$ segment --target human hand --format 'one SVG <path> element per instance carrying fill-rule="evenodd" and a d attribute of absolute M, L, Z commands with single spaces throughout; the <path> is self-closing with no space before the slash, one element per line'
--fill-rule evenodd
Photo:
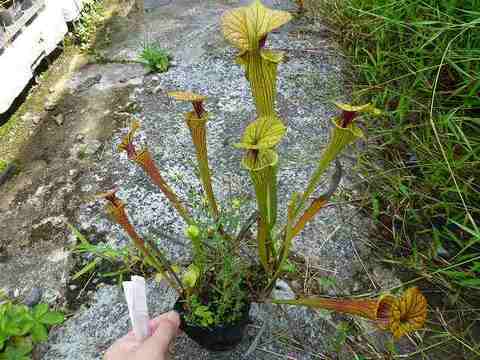
<path fill-rule="evenodd" d="M 116 341 L 107 351 L 104 358 L 106 360 L 167 360 L 168 347 L 171 341 L 176 337 L 179 330 L 180 320 L 178 313 L 172 311 L 163 314 L 149 322 L 151 336 L 142 342 L 137 339 L 132 331 L 125 336 Z"/>

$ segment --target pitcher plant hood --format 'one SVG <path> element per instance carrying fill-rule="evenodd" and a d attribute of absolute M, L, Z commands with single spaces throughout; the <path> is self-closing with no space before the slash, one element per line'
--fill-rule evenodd
<path fill-rule="evenodd" d="M 178 211 L 187 224 L 193 224 L 194 222 L 189 213 L 175 193 L 162 176 L 150 152 L 147 147 L 144 147 L 138 152 L 133 143 L 135 133 L 139 129 L 140 125 L 139 121 L 135 120 L 132 124 L 129 132 L 124 137 L 118 148 L 120 151 L 126 151 L 129 159 L 133 161 L 142 168 L 152 181 L 164 194 L 171 203 L 174 208 Z"/>
<path fill-rule="evenodd" d="M 389 321 L 388 328 L 397 339 L 409 333 L 422 328 L 426 320 L 428 303 L 425 297 L 418 288 L 410 288 L 400 297 L 395 299 L 394 303 L 390 306 Z"/>
<path fill-rule="evenodd" d="M 255 121 L 248 125 L 243 135 L 240 143 L 235 144 L 235 147 L 250 150 L 263 150 L 275 147 L 283 138 L 286 132 L 286 128 L 278 117 L 274 115 L 270 115 L 268 116 L 260 117 Z"/>
<path fill-rule="evenodd" d="M 241 7 L 228 11 L 223 15 L 221 25 L 222 30 L 225 37 L 232 45 L 239 49 L 242 53 L 248 51 L 259 49 L 268 33 L 280 27 L 290 21 L 292 17 L 290 13 L 278 10 L 274 10 L 264 6 L 260 0 L 255 0 L 249 6 Z"/>
<path fill-rule="evenodd" d="M 417 287 L 407 289 L 400 297 L 388 294 L 383 295 L 376 299 L 347 299 L 325 298 L 303 298 L 295 300 L 272 300 L 273 303 L 280 304 L 301 305 L 321 309 L 325 309 L 358 316 L 372 320 L 382 329 L 390 331 L 397 339 L 407 334 L 420 329 L 424 326 L 427 315 L 427 300 Z"/>
<path fill-rule="evenodd" d="M 223 16 L 221 25 L 224 36 L 232 45 L 240 50 L 237 61 L 244 69 L 246 78 L 250 85 L 258 116 L 270 115 L 275 113 L 275 109 L 277 74 L 277 68 L 283 57 L 282 52 L 264 49 L 268 33 L 287 23 L 293 17 L 288 12 L 270 9 L 264 6 L 260 0 L 255 0 L 250 5 L 227 11 Z"/>
<path fill-rule="evenodd" d="M 118 150 L 120 151 L 124 151 L 126 152 L 129 159 L 132 160 L 136 157 L 137 153 L 133 141 L 136 133 L 140 127 L 140 123 L 139 121 L 135 119 L 131 124 L 129 132 L 124 136 L 121 142 L 118 146 Z"/>
<path fill-rule="evenodd" d="M 167 95 L 179 101 L 191 102 L 195 112 L 198 118 L 201 118 L 205 111 L 203 106 L 203 102 L 208 98 L 205 96 L 201 95 L 188 91 L 172 91 L 167 93 L 169 94 Z"/>
<path fill-rule="evenodd" d="M 350 125 L 357 116 L 361 113 L 365 113 L 373 115 L 378 116 L 382 114 L 381 110 L 378 109 L 373 105 L 369 103 L 362 105 L 354 106 L 354 105 L 337 102 L 334 103 L 338 108 L 342 110 L 341 121 L 339 125 L 345 128 Z"/>

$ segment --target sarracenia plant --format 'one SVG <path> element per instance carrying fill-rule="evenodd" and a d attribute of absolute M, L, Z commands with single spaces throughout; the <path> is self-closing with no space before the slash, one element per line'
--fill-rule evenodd
<path fill-rule="evenodd" d="M 332 119 L 333 125 L 329 141 L 303 193 L 294 193 L 288 204 L 286 225 L 277 226 L 277 176 L 279 161 L 277 149 L 287 130 L 282 121 L 275 111 L 277 69 L 282 57 L 281 53 L 265 48 L 268 33 L 287 23 L 291 18 L 290 13 L 268 9 L 259 0 L 255 0 L 251 5 L 226 12 L 222 19 L 222 30 L 227 40 L 240 50 L 237 61 L 242 65 L 251 88 L 257 111 L 257 118 L 247 126 L 240 140 L 235 146 L 243 151 L 242 165 L 249 173 L 255 191 L 257 206 L 257 232 L 256 239 L 259 262 L 248 266 L 264 270 L 260 277 L 256 271 L 257 294 L 244 294 L 253 277 L 243 273 L 246 262 L 236 251 L 252 223 L 249 217 L 247 230 L 242 229 L 237 236 L 233 231 L 239 230 L 229 225 L 225 207 L 219 207 L 214 194 L 207 149 L 207 123 L 209 114 L 204 108 L 206 97 L 185 91 L 173 91 L 168 94 L 176 100 L 192 102 L 193 110 L 185 114 L 185 123 L 189 130 L 195 150 L 201 182 L 208 202 L 210 214 L 216 226 L 202 229 L 202 218 L 194 219 L 190 212 L 164 179 L 147 148 L 137 152 L 133 142 L 139 123 L 134 121 L 130 130 L 118 148 L 127 152 L 128 158 L 136 162 L 159 188 L 187 224 L 186 235 L 192 242 L 194 258 L 192 263 L 184 274 L 181 281 L 165 256 L 152 242 L 146 242 L 136 233 L 125 212 L 125 206 L 112 191 L 102 196 L 109 202 L 108 208 L 116 222 L 120 224 L 152 266 L 164 274 L 169 284 L 177 289 L 183 298 L 190 299 L 192 318 L 211 326 L 213 319 L 226 321 L 235 320 L 235 311 L 240 311 L 245 298 L 267 300 L 278 278 L 282 276 L 295 238 L 327 203 L 339 185 L 343 173 L 340 164 L 336 159 L 345 148 L 363 137 L 363 133 L 354 120 L 362 114 L 381 115 L 380 111 L 370 104 L 355 106 L 337 103 L 342 113 Z M 383 328 L 391 330 L 397 337 L 422 327 L 425 321 L 427 304 L 422 294 L 416 289 L 408 289 L 404 296 L 397 298 L 391 295 L 384 295 L 377 299 L 352 300 L 315 298 L 311 299 L 273 300 L 274 303 L 312 306 L 361 316 L 374 320 Z M 335 166 L 329 187 L 324 194 L 315 195 L 323 176 L 335 161 Z M 235 304 L 228 314 L 227 304 Z"/>

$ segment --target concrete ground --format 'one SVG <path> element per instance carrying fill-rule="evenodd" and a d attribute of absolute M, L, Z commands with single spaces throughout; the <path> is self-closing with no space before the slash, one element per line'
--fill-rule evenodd
<path fill-rule="evenodd" d="M 242 70 L 234 63 L 235 51 L 224 40 L 219 28 L 220 17 L 223 12 L 248 1 L 144 0 L 145 14 L 135 2 L 124 1 L 99 35 L 97 53 L 104 63 L 82 63 L 69 73 L 60 91 L 45 95 L 45 108 L 31 112 L 22 123 L 23 128 L 32 128 L 21 151 L 12 151 L 24 166 L 18 176 L 3 186 L 0 196 L 0 249 L 3 253 L 0 264 L 0 286 L 13 293 L 28 294 L 34 286 L 45 288 L 45 298 L 52 303 L 67 305 L 72 287 L 69 276 L 76 262 L 70 251 L 76 240 L 64 227 L 67 220 L 94 239 L 118 246 L 128 244 L 128 238 L 105 217 L 102 203 L 94 199 L 95 194 L 117 186 L 133 223 L 141 234 L 153 236 L 176 263 L 189 261 L 188 245 L 181 239 L 174 244 L 161 234 L 182 234 L 184 225 L 139 169 L 115 150 L 133 115 L 141 121 L 140 140 L 148 144 L 163 174 L 182 198 L 201 189 L 194 170 L 194 154 L 189 134 L 181 116 L 189 106 L 171 102 L 165 94 L 171 90 L 191 90 L 208 96 L 206 107 L 211 119 L 208 126 L 209 153 L 214 174 L 214 189 L 220 202 L 235 197 L 247 199 L 246 218 L 255 206 L 248 174 L 240 168 L 241 153 L 232 146 L 254 115 L 253 103 Z M 336 114 L 330 100 L 344 99 L 342 81 L 343 61 L 326 35 L 325 28 L 304 18 L 298 18 L 269 37 L 267 47 L 285 50 L 287 61 L 279 67 L 277 110 L 288 126 L 287 136 L 279 147 L 280 161 L 279 184 L 280 218 L 285 219 L 286 204 L 292 192 L 302 190 L 328 138 L 331 116 Z M 393 275 L 370 258 L 369 241 L 370 222 L 347 200 L 359 195 L 355 185 L 359 180 L 354 171 L 355 158 L 353 153 L 341 159 L 345 173 L 338 196 L 295 241 L 294 252 L 306 270 L 302 278 L 290 284 L 293 289 L 346 295 L 386 289 L 399 283 Z M 348 347 L 336 346 L 338 324 L 343 318 L 306 309 L 255 305 L 251 311 L 252 322 L 246 339 L 233 354 L 213 354 L 202 350 L 185 336 L 180 337 L 174 347 L 173 359 L 325 359 L 341 356 L 346 359 L 354 358 Z M 61 326 L 52 330 L 49 342 L 37 350 L 41 359 L 100 359 L 102 352 L 118 337 L 128 331 L 128 310 L 118 287 L 101 284 L 95 289 L 89 289 L 85 303 Z M 136 59 L 145 41 L 156 41 L 173 56 L 174 66 L 165 74 L 147 74 L 141 65 L 123 61 Z M 161 285 L 149 282 L 150 309 L 153 315 L 170 309 L 175 301 L 175 294 Z M 263 1 L 273 7 L 294 10 L 293 1 Z M 366 337 L 376 342 L 381 335 L 362 322 L 368 329 Z M 264 323 L 266 328 L 255 347 L 250 346 Z M 328 287 L 321 279 L 332 279 Z"/>

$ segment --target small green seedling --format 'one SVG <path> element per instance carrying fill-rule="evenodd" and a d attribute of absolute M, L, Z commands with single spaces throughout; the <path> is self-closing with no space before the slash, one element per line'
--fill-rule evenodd
<path fill-rule="evenodd" d="M 157 72 L 162 73 L 167 71 L 170 66 L 170 62 L 171 58 L 169 54 L 157 44 L 146 44 L 143 49 L 139 56 L 139 62 L 143 64 L 151 73 Z"/>

